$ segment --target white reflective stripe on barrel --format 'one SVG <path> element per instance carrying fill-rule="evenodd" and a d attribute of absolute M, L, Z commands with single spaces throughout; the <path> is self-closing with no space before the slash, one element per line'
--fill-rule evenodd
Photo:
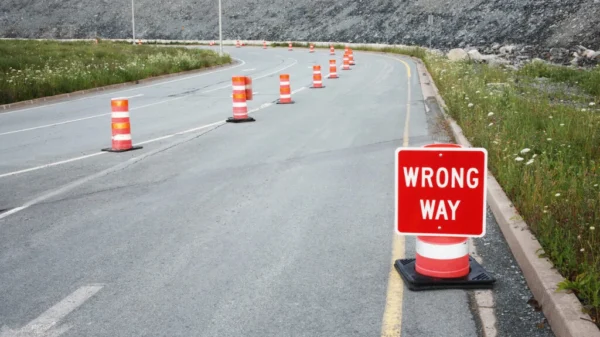
<path fill-rule="evenodd" d="M 416 245 L 416 253 L 423 257 L 432 259 L 445 260 L 455 259 L 463 257 L 468 255 L 468 244 L 466 239 L 463 243 L 455 244 L 433 244 L 427 243 L 422 241 L 417 238 Z"/>
<path fill-rule="evenodd" d="M 243 102 L 233 102 L 233 107 L 236 108 L 240 108 L 247 107 L 247 103 Z"/>
<path fill-rule="evenodd" d="M 132 140 L 131 134 L 118 134 L 113 136 L 112 135 L 112 139 L 116 141 L 125 141 Z"/>
<path fill-rule="evenodd" d="M 112 118 L 126 118 L 130 117 L 129 112 L 112 112 L 111 115 Z"/>

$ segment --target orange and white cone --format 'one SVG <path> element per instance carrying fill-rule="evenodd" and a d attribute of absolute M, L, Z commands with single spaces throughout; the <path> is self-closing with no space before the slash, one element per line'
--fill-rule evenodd
<path fill-rule="evenodd" d="M 343 65 L 342 70 L 351 70 L 349 61 L 349 57 L 347 53 L 345 53 L 343 59 Z"/>
<path fill-rule="evenodd" d="M 330 60 L 329 62 L 330 68 L 330 72 L 328 76 L 329 79 L 336 79 L 340 77 L 337 74 L 336 60 Z"/>
<path fill-rule="evenodd" d="M 352 49 L 349 49 L 349 55 L 348 53 L 349 60 L 349 64 L 351 65 L 355 65 L 354 56 L 353 58 L 353 53 Z"/>
<path fill-rule="evenodd" d="M 315 45 L 311 44 L 310 45 L 309 53 L 314 53 L 315 49 L 314 51 L 314 46 Z"/>
<path fill-rule="evenodd" d="M 345 54 L 349 52 L 349 46 L 347 45 L 345 45 L 345 51 L 344 49 Z"/>
<path fill-rule="evenodd" d="M 322 85 L 321 65 L 313 65 L 313 85 L 309 88 L 324 88 L 326 87 Z"/>
<path fill-rule="evenodd" d="M 133 146 L 132 143 L 130 119 L 128 103 L 128 99 L 122 98 L 115 98 L 111 100 L 111 118 L 112 140 L 112 147 L 103 149 L 101 151 L 114 152 L 123 152 L 143 148 L 140 146 Z"/>
<path fill-rule="evenodd" d="M 266 41 L 263 41 L 263 49 L 267 49 L 267 45 Z"/>
<path fill-rule="evenodd" d="M 244 76 L 232 76 L 233 102 L 233 117 L 228 117 L 227 122 L 239 123 L 244 122 L 252 122 L 256 120 L 248 116 L 247 95 L 247 78 Z"/>
<path fill-rule="evenodd" d="M 295 103 L 291 98 L 291 91 L 290 78 L 289 74 L 280 74 L 280 97 L 277 102 L 277 104 L 291 104 Z"/>
<path fill-rule="evenodd" d="M 142 45 L 142 43 L 141 39 L 138 39 L 138 45 Z"/>
<path fill-rule="evenodd" d="M 240 41 L 238 40 L 236 40 L 236 48 L 240 48 Z"/>
<path fill-rule="evenodd" d="M 335 49 L 333 45 L 330 45 L 330 55 L 335 55 Z"/>
<path fill-rule="evenodd" d="M 292 51 L 293 49 L 292 43 L 290 41 L 288 44 L 288 51 Z"/>

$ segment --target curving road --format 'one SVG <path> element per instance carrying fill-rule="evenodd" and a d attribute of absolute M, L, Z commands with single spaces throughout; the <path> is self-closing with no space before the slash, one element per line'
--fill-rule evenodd
<path fill-rule="evenodd" d="M 0 336 L 380 336 L 477 336 L 477 328 L 465 290 L 413 293 L 404 289 L 392 266 L 392 258 L 415 255 L 411 239 L 393 238 L 394 150 L 401 145 L 418 146 L 431 142 L 435 135 L 425 107 L 414 62 L 407 58 L 399 59 L 383 55 L 355 52 L 356 65 L 349 71 L 341 71 L 341 51 L 336 51 L 339 79 L 327 79 L 329 51 L 246 48 L 224 48 L 239 61 L 230 67 L 0 114 L 0 260 Z M 110 97 L 130 97 L 133 143 L 145 146 L 140 150 L 117 154 L 98 151 L 110 145 Z M 246 75 L 253 77 L 255 96 L 248 104 L 256 123 L 232 124 L 222 122 L 231 115 L 231 76 Z M 294 105 L 277 105 L 280 73 L 290 73 Z M 322 65 L 325 89 L 310 89 L 313 63 Z"/>

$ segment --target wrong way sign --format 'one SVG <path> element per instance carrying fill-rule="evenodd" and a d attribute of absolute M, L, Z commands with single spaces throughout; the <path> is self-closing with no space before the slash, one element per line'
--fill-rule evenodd
<path fill-rule="evenodd" d="M 483 148 L 435 148 L 399 148 L 396 152 L 395 174 L 396 182 L 396 207 L 395 225 L 397 233 L 403 235 L 479 237 L 485 236 L 487 177 L 487 151 Z"/>

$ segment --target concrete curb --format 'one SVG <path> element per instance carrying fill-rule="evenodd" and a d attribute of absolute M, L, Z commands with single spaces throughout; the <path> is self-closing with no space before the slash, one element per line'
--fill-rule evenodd
<path fill-rule="evenodd" d="M 500 185 L 492 174 L 488 171 L 488 203 L 515 258 L 522 270 L 528 285 L 541 307 L 556 337 L 600 337 L 600 330 L 591 320 L 590 316 L 583 313 L 581 303 L 574 294 L 563 291 L 557 291 L 557 284 L 565 279 L 559 274 L 548 259 L 537 257 L 543 248 L 515 209 Z M 427 92 L 423 92 L 424 97 L 434 97 L 441 109 L 448 123 L 457 144 L 467 147 L 473 147 L 464 135 L 460 126 L 446 113 L 447 107 L 426 67 L 420 59 L 412 58 L 416 63 L 420 79 Z"/>
<path fill-rule="evenodd" d="M 126 87 L 158 81 L 172 77 L 193 74 L 231 66 L 238 64 L 238 61 L 233 60 L 231 64 L 219 65 L 198 69 L 162 75 L 147 78 L 139 80 L 126 82 L 110 85 L 98 87 L 62 94 L 52 96 L 48 96 L 30 100 L 17 102 L 8 104 L 0 105 L 0 114 L 10 109 L 14 109 L 27 106 L 31 106 L 45 102 L 52 102 L 67 98 L 77 97 L 88 94 Z"/>

